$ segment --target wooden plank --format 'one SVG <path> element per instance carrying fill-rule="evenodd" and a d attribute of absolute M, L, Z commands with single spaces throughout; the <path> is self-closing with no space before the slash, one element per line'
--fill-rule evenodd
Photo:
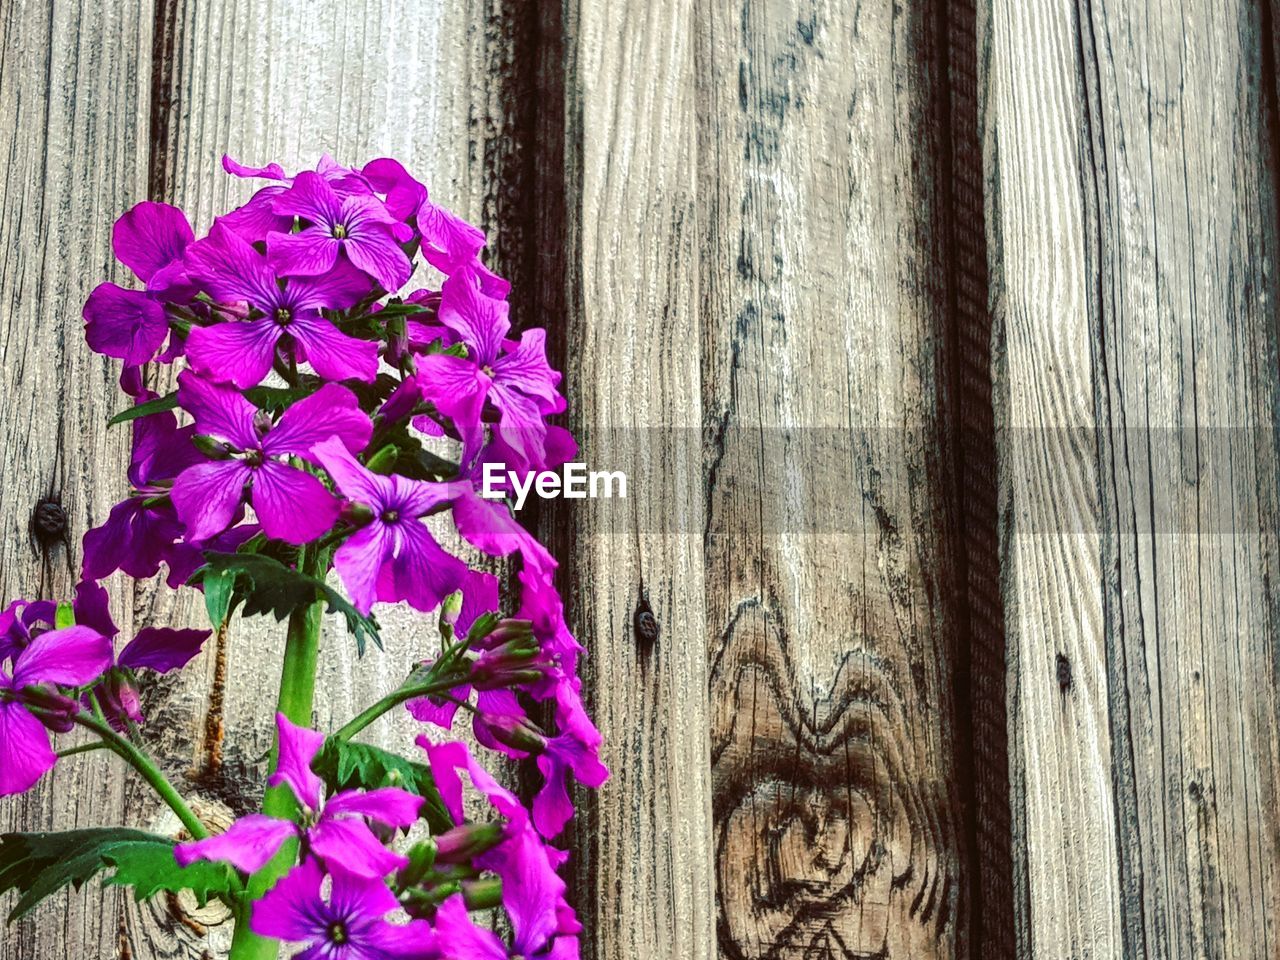
<path fill-rule="evenodd" d="M 959 620 L 953 486 L 947 438 L 953 391 L 947 348 L 945 176 L 941 77 L 926 65 L 937 60 L 935 7 L 927 3 L 802 4 L 719 0 L 703 4 L 700 32 L 699 154 L 705 422 L 709 433 L 706 552 L 720 956 L 731 958 L 838 956 L 912 958 L 966 956 L 970 938 L 956 697 Z"/>
<path fill-rule="evenodd" d="M 589 804 L 572 837 L 578 865 L 578 904 L 586 929 L 583 955 L 598 960 L 704 960 L 715 953 L 702 545 L 699 494 L 701 467 L 695 213 L 693 33 L 699 19 L 683 0 L 623 4 L 581 0 L 566 6 L 566 169 L 569 326 L 564 361 L 571 422 L 593 467 L 628 472 L 627 500 L 593 501 L 556 519 L 573 526 L 574 554 L 568 577 L 575 627 L 590 651 L 588 686 L 613 778 Z M 652 616 L 659 632 L 656 641 L 642 626 Z"/>
<path fill-rule="evenodd" d="M 1258 78 L 1266 38 L 1255 4 L 1097 3 L 1068 8 L 1056 3 L 992 0 L 989 109 L 993 292 L 1002 351 L 997 360 L 1006 595 L 1009 628 L 1015 834 L 1026 898 L 1019 922 L 1020 944 L 1028 956 L 1233 957 L 1274 956 L 1279 936 L 1277 708 L 1275 571 L 1277 563 L 1275 255 L 1278 241 L 1275 185 L 1267 165 L 1275 144 Z"/>
<path fill-rule="evenodd" d="M 126 283 L 128 272 L 113 263 L 110 248 L 111 221 L 146 190 L 147 93 L 151 39 L 150 6 L 128 0 L 108 3 L 83 0 L 62 4 L 13 3 L 0 10 L 0 151 L 7 158 L 0 182 L 0 290 L 4 376 L 0 381 L 4 457 L 0 458 L 0 592 L 5 600 L 19 596 L 70 597 L 80 565 L 80 536 L 105 518 L 115 490 L 100 483 L 99 477 L 124 473 L 128 432 L 105 430 L 106 419 L 120 407 L 112 365 L 84 345 L 79 310 L 92 287 L 107 277 Z M 0 959 L 9 960 L 63 956 L 69 944 L 79 956 L 114 956 L 121 929 L 138 915 L 120 892 L 92 889 L 82 895 L 54 897 L 30 918 L 0 935 Z M 64 763 L 31 794 L 0 801 L 0 829 L 62 829 L 127 818 L 126 787 L 116 765 L 96 753 Z M 65 532 L 47 547 L 32 540 L 28 525 L 37 500 L 58 498 L 66 512 Z M 121 590 L 113 594 L 121 627 L 130 628 L 130 609 Z"/>
<path fill-rule="evenodd" d="M 326 152 L 348 165 L 393 155 L 427 183 L 435 199 L 493 232 L 523 141 L 502 108 L 514 80 L 512 28 L 501 3 L 459 0 L 441 4 L 382 2 L 263 3 L 252 7 L 178 0 L 163 5 L 157 23 L 155 103 L 152 118 L 152 194 L 187 210 L 198 232 L 261 185 L 223 175 L 220 160 L 224 153 L 251 165 L 277 161 L 290 170 L 313 165 Z M 273 707 L 285 632 L 272 621 L 233 622 L 223 659 L 211 654 L 159 696 L 167 721 L 156 742 L 196 794 L 216 808 L 245 812 L 256 806 L 273 731 Z M 314 720 L 320 729 L 332 729 L 400 682 L 409 663 L 429 653 L 436 641 L 432 620 L 407 610 L 379 612 L 387 649 L 359 659 L 340 622 L 325 625 Z M 135 601 L 140 615 L 163 622 L 200 621 L 203 615 L 194 593 L 175 598 L 156 584 L 140 585 Z M 420 727 L 399 713 L 370 728 L 368 741 L 409 751 Z M 523 236 L 518 225 L 495 237 L 498 269 L 519 268 Z M 228 944 L 230 924 L 222 917 L 194 947 L 219 956 Z M 152 938 L 140 930 L 133 956 L 148 957 Z"/>

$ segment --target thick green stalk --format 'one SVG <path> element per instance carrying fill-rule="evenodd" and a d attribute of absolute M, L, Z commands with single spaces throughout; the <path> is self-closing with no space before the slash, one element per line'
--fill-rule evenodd
<path fill-rule="evenodd" d="M 318 600 L 308 606 L 295 609 L 290 616 L 276 710 L 295 724 L 307 727 L 311 724 L 320 636 L 325 602 Z M 235 930 L 229 960 L 276 960 L 279 950 L 278 941 L 253 934 L 249 926 L 253 899 L 266 891 L 294 865 L 297 845 L 290 842 L 264 867 L 250 878 L 246 892 L 237 906 Z M 267 789 L 262 812 L 283 819 L 296 819 L 300 812 L 289 788 L 283 786 Z M 303 548 L 298 563 L 299 572 L 323 578 L 327 571 L 327 551 Z M 269 767 L 274 773 L 278 760 L 278 742 L 273 745 Z"/>

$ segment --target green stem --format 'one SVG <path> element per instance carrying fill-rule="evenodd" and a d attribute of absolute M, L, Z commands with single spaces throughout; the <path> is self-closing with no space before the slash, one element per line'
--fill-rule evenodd
<path fill-rule="evenodd" d="M 344 744 L 388 711 L 412 699 L 446 692 L 466 682 L 468 674 L 460 672 L 424 684 L 402 687 L 381 699 L 360 713 L 332 735 L 331 739 Z"/>
<path fill-rule="evenodd" d="M 103 749 L 108 749 L 108 745 L 100 741 L 96 741 L 57 751 L 57 757 L 61 759 L 80 754 Z"/>
<path fill-rule="evenodd" d="M 131 742 L 118 734 L 107 724 L 97 718 L 84 714 L 79 714 L 72 718 L 75 723 L 96 733 L 107 747 L 132 766 L 175 813 L 194 839 L 205 839 L 209 833 L 182 797 L 155 764 Z"/>
<path fill-rule="evenodd" d="M 297 608 L 290 614 L 276 710 L 295 724 L 307 727 L 311 724 L 320 636 L 325 602 L 318 600 L 307 606 Z M 251 931 L 249 923 L 254 899 L 267 891 L 295 864 L 296 850 L 291 843 L 250 879 L 246 892 L 237 904 L 235 928 L 230 951 L 230 960 L 276 960 L 280 948 L 276 940 L 259 936 Z M 300 812 L 291 792 L 286 786 L 266 790 L 263 806 L 264 814 L 283 819 L 296 819 Z M 327 550 L 304 546 L 299 554 L 298 571 L 322 579 L 327 572 Z M 270 754 L 270 768 L 273 773 L 278 765 L 278 737 Z"/>

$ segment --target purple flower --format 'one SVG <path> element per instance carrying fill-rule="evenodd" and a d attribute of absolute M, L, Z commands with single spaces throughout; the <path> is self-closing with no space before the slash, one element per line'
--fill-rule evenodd
<path fill-rule="evenodd" d="M 547 429 L 543 417 L 563 410 L 565 402 L 556 390 L 560 375 L 549 367 L 545 354 L 545 330 L 526 330 L 518 344 L 505 340 L 510 327 L 507 303 L 482 295 L 471 276 L 458 274 L 445 281 L 439 320 L 467 346 L 467 358 L 436 354 L 419 357 L 417 379 L 423 395 L 434 402 L 439 410 L 454 421 L 469 451 L 478 452 L 483 438 L 483 412 L 487 400 L 499 411 L 498 432 L 518 457 L 518 466 L 544 467 Z"/>
<path fill-rule="evenodd" d="M 54 686 L 79 687 L 90 684 L 109 668 L 112 658 L 111 641 L 85 625 L 42 632 L 12 657 L 12 674 L 0 664 L 0 795 L 9 795 L 26 791 L 57 762 L 44 725 L 28 708 L 56 704 L 58 709 L 74 711 L 75 702 L 50 691 L 36 691 L 31 688 Z"/>
<path fill-rule="evenodd" d="M 447 811 L 460 824 L 464 817 L 461 771 L 467 771 L 473 785 L 507 821 L 504 842 L 476 858 L 475 866 L 496 873 L 503 883 L 503 905 L 511 921 L 513 933 L 512 954 L 524 957 L 573 956 L 553 953 L 557 939 L 573 937 L 580 929 L 564 898 L 565 884 L 555 871 L 564 855 L 547 847 L 530 825 L 528 813 L 512 793 L 499 785 L 473 758 L 464 743 L 453 742 L 436 745 L 420 737 L 418 743 L 426 750 L 432 773 Z M 469 960 L 490 957 L 503 960 L 509 955 L 497 940 L 471 934 L 453 907 L 446 911 L 444 926 L 437 912 L 437 931 L 445 957 Z"/>
<path fill-rule="evenodd" d="M 428 960 L 437 956 L 432 930 L 426 921 L 416 920 L 400 926 L 386 922 L 386 916 L 399 908 L 399 902 L 383 882 L 337 872 L 332 875 L 332 888 L 327 898 L 322 895 L 324 874 L 317 862 L 309 860 L 286 875 L 255 904 L 250 925 L 255 934 L 307 945 L 297 956 L 297 960 L 377 960 L 397 958 Z"/>
<path fill-rule="evenodd" d="M 329 441 L 315 446 L 314 453 L 346 499 L 369 508 L 373 518 L 346 541 L 335 553 L 335 565 L 357 609 L 367 614 L 375 601 L 390 602 L 406 599 L 419 610 L 431 611 L 447 596 L 460 588 L 473 603 L 469 617 L 474 620 L 477 599 L 480 609 L 491 609 L 497 600 L 496 581 L 491 575 L 471 571 L 462 561 L 443 550 L 420 519 L 449 502 L 451 485 L 374 474 L 361 465 L 340 443 Z"/>
<path fill-rule="evenodd" d="M 390 214 L 383 203 L 374 197 L 353 194 L 342 196 L 318 173 L 302 172 L 295 178 L 292 188 L 273 199 L 273 211 L 278 214 L 299 217 L 311 224 L 295 234 L 272 233 L 267 236 L 268 253 L 280 273 L 295 276 L 316 276 L 332 271 L 343 251 L 352 264 L 375 279 L 385 291 L 394 292 L 406 282 L 413 267 L 398 243 L 411 237 L 409 231 Z"/>
<path fill-rule="evenodd" d="M 194 237 L 190 226 L 180 210 L 164 203 L 142 202 L 127 212 L 116 222 L 113 231 L 113 249 L 118 260 L 130 268 L 147 286 L 147 292 L 129 290 L 112 283 L 102 283 L 92 291 L 84 307 L 85 333 L 90 347 L 97 352 L 135 364 L 148 362 L 163 344 L 168 333 L 168 322 L 162 301 L 166 299 L 182 299 L 186 278 L 182 270 L 182 254 Z"/>
<path fill-rule="evenodd" d="M 288 785 L 301 807 L 305 826 L 259 814 L 243 817 L 222 835 L 178 846 L 174 852 L 179 863 L 185 866 L 198 859 L 225 861 L 249 874 L 264 866 L 288 839 L 302 835 L 309 853 L 324 860 L 331 871 L 340 871 L 376 879 L 408 864 L 408 859 L 385 847 L 367 824 L 366 818 L 393 828 L 407 828 L 417 820 L 424 799 L 405 790 L 389 787 L 364 792 L 342 791 L 322 803 L 323 782 L 310 768 L 325 739 L 322 734 L 293 724 L 281 714 L 277 714 L 279 749 L 277 769 L 269 781 L 271 786 Z"/>
<path fill-rule="evenodd" d="M 208 238 L 191 245 L 186 258 L 191 273 L 219 303 L 247 303 L 253 312 L 251 319 L 194 327 L 188 337 L 186 352 L 196 370 L 245 389 L 257 385 L 268 373 L 282 343 L 293 348 L 299 360 L 305 360 L 323 377 L 336 380 L 354 378 L 369 382 L 375 378 L 378 366 L 378 344 L 346 336 L 321 314 L 321 308 L 347 309 L 369 292 L 370 286 L 363 274 L 344 263 L 314 279 L 280 279 L 264 257 L 233 231 L 216 222 Z"/>
<path fill-rule="evenodd" d="M 118 569 L 137 579 L 145 579 L 154 575 L 166 560 L 174 567 L 176 540 L 182 535 L 182 526 L 168 497 L 170 483 L 179 473 L 203 459 L 192 443 L 193 426 L 179 428 L 172 412 L 161 412 L 133 420 L 133 451 L 128 473 L 132 494 L 113 508 L 104 524 L 87 532 L 83 540 L 83 577 L 98 581 Z M 142 395 L 141 400 L 150 399 L 150 395 Z"/>
<path fill-rule="evenodd" d="M 187 468 L 175 479 L 171 497 L 190 539 L 201 540 L 213 536 L 231 523 L 249 485 L 251 502 L 267 536 L 293 543 L 306 543 L 328 530 L 338 515 L 338 504 L 318 478 L 283 461 L 290 455 L 313 461 L 312 447 L 331 436 L 341 449 L 361 449 L 369 440 L 372 426 L 351 392 L 333 383 L 289 407 L 275 424 L 237 391 L 228 386 L 210 383 L 186 371 L 180 376 L 179 403 L 194 416 L 196 432 L 225 442 L 228 459 L 209 461 Z"/>

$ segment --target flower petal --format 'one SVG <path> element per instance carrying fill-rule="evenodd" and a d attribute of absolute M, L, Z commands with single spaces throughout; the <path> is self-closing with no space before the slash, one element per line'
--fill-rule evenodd
<path fill-rule="evenodd" d="M 280 290 L 276 283 L 276 276 L 265 257 L 247 241 L 225 224 L 216 221 L 208 237 L 194 243 L 187 252 L 185 259 L 190 276 L 201 284 L 214 299 L 224 303 L 247 302 L 264 311 L 269 311 L 280 297 Z"/>
<path fill-rule="evenodd" d="M 50 745 L 48 733 L 40 722 L 18 703 L 0 700 L 0 797 L 26 792 L 56 763 L 56 756 Z"/>
<path fill-rule="evenodd" d="M 321 896 L 324 873 L 317 862 L 310 859 L 291 870 L 264 895 L 254 903 L 250 925 L 252 930 L 259 935 L 291 942 L 312 942 L 324 938 L 328 931 L 328 920 Z"/>
<path fill-rule="evenodd" d="M 75 687 L 86 686 L 110 668 L 113 656 L 111 641 L 88 626 L 72 626 L 43 633 L 29 644 L 15 660 L 12 686 L 18 689 L 30 685 L 49 683 Z"/>
<path fill-rule="evenodd" d="M 305 727 L 298 726 L 281 713 L 277 713 L 278 759 L 277 768 L 268 781 L 270 786 L 288 785 L 301 805 L 313 812 L 320 809 L 324 781 L 311 769 L 311 764 L 323 745 L 325 738 L 323 734 Z"/>
<path fill-rule="evenodd" d="M 442 298 L 439 316 L 440 323 L 452 330 L 465 341 L 470 351 L 469 358 L 478 365 L 491 364 L 499 358 L 502 343 L 510 327 L 508 303 L 485 296 L 464 276 L 454 276 L 446 280 L 442 287 Z"/>
<path fill-rule="evenodd" d="M 162 269 L 181 257 L 193 238 L 193 231 L 182 211 L 176 207 L 161 202 L 145 201 L 136 205 L 117 220 L 113 228 L 112 245 L 116 258 L 131 269 L 144 282 L 149 281 Z"/>
<path fill-rule="evenodd" d="M 144 363 L 150 360 L 163 343 L 168 333 L 168 323 L 162 306 L 142 292 L 124 289 L 112 283 L 102 283 L 92 291 L 83 309 L 86 339 L 91 349 L 104 355 L 124 360 L 130 364 Z"/>
<path fill-rule="evenodd" d="M 198 860 L 227 862 L 245 873 L 252 873 L 262 868 L 278 851 L 285 842 L 296 835 L 295 824 L 261 814 L 250 814 L 238 820 L 223 834 L 194 842 L 180 844 L 174 848 L 175 858 L 180 865 L 185 867 Z"/>
<path fill-rule="evenodd" d="M 342 243 L 328 234 L 325 228 L 312 227 L 295 234 L 272 233 L 267 236 L 268 255 L 273 266 L 279 274 L 294 276 L 314 276 L 323 274 L 333 269 Z"/>
<path fill-rule="evenodd" d="M 295 318 L 287 330 L 301 348 L 299 359 L 309 362 L 318 375 L 333 380 L 357 379 L 370 384 L 375 380 L 378 370 L 378 342 L 361 340 L 343 334 L 326 319 L 318 315 Z"/>
<path fill-rule="evenodd" d="M 500 939 L 492 931 L 477 927 L 470 918 L 465 906 L 463 895 L 459 893 L 449 897 L 437 908 L 434 923 L 441 960 L 507 960 L 508 954 Z"/>
<path fill-rule="evenodd" d="M 236 390 L 224 384 L 218 384 L 202 378 L 188 370 L 179 375 L 179 405 L 193 416 L 197 433 L 210 435 L 226 441 L 241 451 L 258 448 L 259 438 L 254 426 L 257 409 Z"/>
<path fill-rule="evenodd" d="M 388 229 L 380 225 L 372 225 L 361 230 L 359 234 L 345 241 L 343 247 L 352 264 L 375 279 L 381 287 L 389 293 L 395 293 L 408 280 L 412 270 L 412 264 Z"/>
<path fill-rule="evenodd" d="M 272 207 L 277 214 L 300 217 L 313 223 L 330 225 L 338 221 L 341 214 L 342 201 L 324 177 L 312 171 L 302 171 L 295 177 L 291 188 L 278 196 Z"/>
<path fill-rule="evenodd" d="M 244 487 L 251 475 L 251 470 L 240 461 L 228 460 L 203 463 L 187 469 L 175 479 L 171 493 L 171 499 L 185 527 L 187 540 L 205 540 L 223 531 L 232 523 L 243 497 Z"/>
<path fill-rule="evenodd" d="M 335 552 L 334 565 L 354 605 L 362 614 L 367 615 L 376 599 L 377 582 L 384 556 L 390 547 L 384 524 L 376 522 L 356 532 Z"/>
<path fill-rule="evenodd" d="M 307 543 L 331 529 L 338 516 L 339 503 L 318 478 L 291 466 L 269 460 L 253 472 L 251 501 L 264 531 L 269 537 L 296 544 Z"/>
<path fill-rule="evenodd" d="M 372 432 L 372 425 L 368 417 L 360 408 L 356 396 L 349 390 L 337 384 L 327 384 L 315 393 L 295 403 L 286 410 L 264 439 L 262 448 L 270 455 L 294 454 L 315 462 L 312 447 L 335 436 L 351 452 L 359 451 L 367 445 Z"/>
<path fill-rule="evenodd" d="M 252 321 L 225 321 L 206 327 L 192 327 L 187 340 L 187 354 L 195 370 L 215 380 L 228 381 L 240 388 L 247 389 L 260 384 L 271 370 L 277 344 L 283 332 L 282 328 L 268 317 Z"/>
<path fill-rule="evenodd" d="M 408 858 L 392 851 L 382 844 L 363 820 L 322 818 L 308 833 L 310 850 L 323 859 L 332 871 L 343 871 L 370 878 L 382 877 L 409 864 Z"/>
<path fill-rule="evenodd" d="M 118 659 L 119 666 L 135 670 L 147 668 L 162 674 L 183 667 L 197 655 L 210 634 L 209 630 L 148 627 L 141 630 L 121 653 Z"/>
<path fill-rule="evenodd" d="M 350 500 L 370 506 L 378 514 L 385 505 L 393 489 L 391 480 L 374 474 L 357 461 L 340 439 L 334 437 L 311 447 L 314 457 L 330 475 L 341 493 Z"/>
<path fill-rule="evenodd" d="M 417 821 L 424 801 L 422 797 L 405 790 L 393 787 L 385 787 L 364 792 L 346 791 L 338 794 L 329 800 L 325 808 L 325 816 L 330 817 L 344 815 L 366 816 L 394 828 L 407 828 Z"/>

